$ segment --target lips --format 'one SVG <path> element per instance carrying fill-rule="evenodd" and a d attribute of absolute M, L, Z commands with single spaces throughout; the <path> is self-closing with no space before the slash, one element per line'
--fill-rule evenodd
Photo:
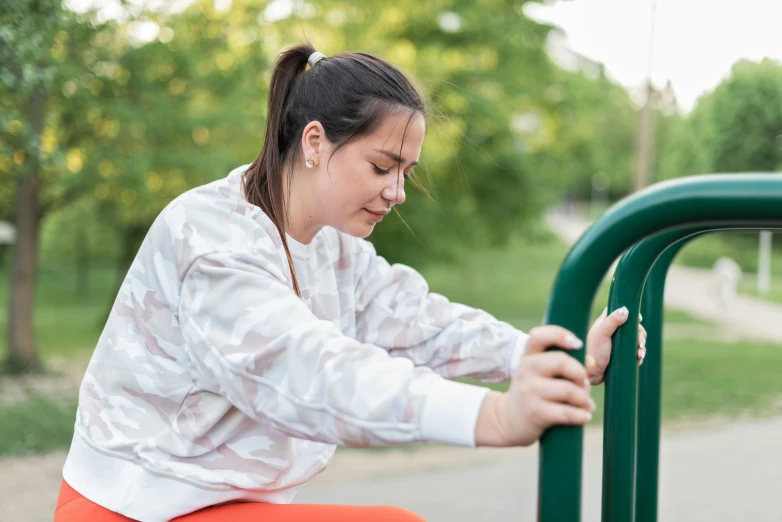
<path fill-rule="evenodd" d="M 383 218 L 387 214 L 391 211 L 389 210 L 373 211 L 365 208 L 363 209 L 372 220 L 379 223 Z"/>

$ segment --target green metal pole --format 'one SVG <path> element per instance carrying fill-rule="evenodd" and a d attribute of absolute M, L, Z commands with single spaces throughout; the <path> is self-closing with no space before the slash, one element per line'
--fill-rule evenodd
<path fill-rule="evenodd" d="M 630 315 L 625 325 L 617 330 L 612 339 L 613 353 L 606 373 L 603 460 L 602 521 L 607 522 L 632 521 L 637 510 L 635 504 L 636 499 L 637 461 L 640 457 L 639 424 L 643 416 L 639 409 L 639 369 L 637 365 L 638 319 L 643 294 L 655 294 L 658 287 L 645 284 L 653 266 L 661 263 L 658 259 L 669 246 L 685 237 L 701 230 L 701 226 L 688 226 L 655 234 L 637 243 L 623 255 L 614 274 L 607 308 L 611 311 L 626 305 Z M 645 361 L 644 370 L 659 363 L 660 359 L 656 357 L 661 346 L 661 318 L 656 314 L 644 310 L 647 331 L 651 345 L 647 346 L 650 359 Z M 656 400 L 659 405 L 660 387 L 650 386 L 648 375 L 641 381 L 645 388 L 645 400 Z M 644 422 L 643 429 L 649 428 Z"/>
<path fill-rule="evenodd" d="M 613 311 L 623 305 L 628 307 L 630 315 L 624 326 L 618 329 L 612 340 L 614 351 L 607 370 L 604 433 L 602 518 L 604 522 L 625 521 L 656 521 L 658 485 L 663 318 L 663 300 L 666 275 L 674 257 L 687 242 L 711 230 L 705 230 L 699 225 L 691 225 L 655 234 L 634 245 L 621 258 L 613 279 L 609 299 L 609 310 Z M 646 364 L 639 369 L 636 364 L 638 320 L 637 310 L 643 301 L 648 337 Z M 778 223 L 770 223 L 773 229 Z"/>
<path fill-rule="evenodd" d="M 563 326 L 582 339 L 586 337 L 590 307 L 599 284 L 610 265 L 623 251 L 649 235 L 668 229 L 689 224 L 718 227 L 728 222 L 781 219 L 782 207 L 779 203 L 782 192 L 782 176 L 766 174 L 695 176 L 657 184 L 637 193 L 614 206 L 583 235 L 564 260 L 552 291 L 544 322 Z M 580 520 L 581 461 L 583 428 L 574 427 L 555 427 L 545 433 L 541 440 L 539 483 L 539 521 L 544 522 L 575 522 Z M 582 350 L 569 353 L 583 363 L 584 354 Z"/>
<path fill-rule="evenodd" d="M 643 364 L 639 369 L 637 462 L 635 522 L 658 522 L 659 466 L 661 422 L 662 374 L 663 352 L 664 296 L 667 274 L 673 260 L 684 245 L 696 236 L 690 236 L 672 245 L 659 256 L 647 278 L 642 300 L 642 312 L 647 333 L 647 354 Z"/>

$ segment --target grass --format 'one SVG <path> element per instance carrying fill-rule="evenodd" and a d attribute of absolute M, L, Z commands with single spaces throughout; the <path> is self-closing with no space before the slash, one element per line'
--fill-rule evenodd
<path fill-rule="evenodd" d="M 110 294 L 113 288 L 113 271 L 105 268 L 98 268 L 91 271 L 89 295 L 81 296 L 76 291 L 76 279 L 73 271 L 61 269 L 45 269 L 40 271 L 36 291 L 36 305 L 34 318 L 37 343 L 40 355 L 44 358 L 51 355 L 70 356 L 79 356 L 89 354 L 98 340 L 110 301 Z M 0 338 L 5 342 L 8 316 L 7 312 L 9 275 L 7 267 L 0 274 Z"/>
<path fill-rule="evenodd" d="M 757 285 L 757 276 L 753 273 L 745 274 L 739 284 L 739 292 L 750 296 L 765 299 L 782 304 L 782 275 L 773 275 L 771 279 L 770 290 L 768 294 L 762 296 L 758 294 Z"/>
<path fill-rule="evenodd" d="M 65 402 L 39 396 L 32 396 L 29 400 L 17 404 L 0 407 L 0 423 L 3 435 L 0 439 L 0 456 L 34 454 L 67 448 L 71 441 L 75 418 L 76 404 L 73 399 Z"/>
<path fill-rule="evenodd" d="M 779 407 L 780 392 L 778 368 L 782 367 L 782 351 L 777 346 L 752 343 L 737 345 L 692 341 L 670 341 L 666 343 L 663 412 L 665 420 L 716 415 L 762 414 Z M 421 269 L 432 289 L 455 301 L 484 309 L 501 319 L 524 329 L 540 324 L 551 287 L 568 247 L 551 237 L 534 242 L 518 239 L 503 248 L 465 253 L 458 265 L 438 264 Z M 52 355 L 82 357 L 89 354 L 98 338 L 112 289 L 113 273 L 108 269 L 95 269 L 91 276 L 91 293 L 85 297 L 78 297 L 75 291 L 75 277 L 69 270 L 42 270 L 39 278 L 35 321 L 40 353 L 44 359 Z M 67 447 L 72 435 L 75 403 L 32 394 L 26 402 L 0 406 L 0 423 L 4 436 L 0 442 L 0 455 L 36 453 Z M 666 311 L 666 322 L 691 323 L 701 322 L 682 312 Z M 608 285 L 603 284 L 595 301 L 593 315 L 599 312 L 607 301 Z M 0 273 L 0 304 L 7 303 L 7 273 Z M 600 422 L 602 413 L 602 387 L 596 387 L 593 393 L 599 406 L 594 423 Z M 0 340 L 5 338 L 6 309 L 0 307 Z"/>
<path fill-rule="evenodd" d="M 431 291 L 443 294 L 451 300 L 485 310 L 501 320 L 506 321 L 523 330 L 527 330 L 541 324 L 550 291 L 561 263 L 568 251 L 567 246 L 556 238 L 550 237 L 534 244 L 517 239 L 503 249 L 480 251 L 464 256 L 460 265 L 438 265 L 426 268 L 421 271 L 429 283 Z M 610 281 L 607 277 L 598 291 L 593 304 L 592 317 L 599 315 L 608 301 Z M 704 324 L 708 323 L 678 310 L 666 310 L 666 322 Z"/>
<path fill-rule="evenodd" d="M 482 250 L 462 256 L 460 265 L 438 265 L 421 269 L 429 284 L 431 291 L 443 294 L 451 300 L 485 310 L 501 320 L 506 321 L 521 329 L 528 329 L 541 323 L 549 293 L 561 261 L 567 252 L 567 247 L 556 239 L 550 238 L 544 241 L 533 243 L 517 240 L 512 241 L 507 247 L 500 250 Z"/>

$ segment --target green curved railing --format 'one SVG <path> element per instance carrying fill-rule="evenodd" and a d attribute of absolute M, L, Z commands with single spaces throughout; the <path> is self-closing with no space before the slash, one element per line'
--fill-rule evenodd
<path fill-rule="evenodd" d="M 730 228 L 766 228 L 773 223 L 782 224 L 782 176 L 770 174 L 696 176 L 657 184 L 624 200 L 610 209 L 574 245 L 563 263 L 553 288 L 544 323 L 557 324 L 569 329 L 582 339 L 586 337 L 592 301 L 602 279 L 614 260 L 626 250 L 650 236 L 670 230 L 669 242 L 688 227 L 690 235 L 697 231 Z M 547 431 L 541 439 L 539 486 L 539 521 L 544 522 L 572 522 L 580 520 L 583 427 L 556 427 Z M 612 419 L 629 409 L 631 413 L 606 436 L 606 445 L 629 444 L 634 450 L 617 460 L 616 447 L 613 455 L 611 482 L 603 485 L 610 489 L 611 502 L 603 520 L 632 521 L 635 513 L 635 454 L 636 404 L 634 400 L 627 404 L 612 405 Z M 618 387 L 630 393 L 638 387 L 635 342 L 638 309 L 645 278 L 649 287 L 662 285 L 675 251 L 668 249 L 658 260 L 648 277 L 635 275 L 639 304 L 625 303 L 634 319 L 618 334 L 622 343 L 633 341 L 632 350 L 614 349 L 607 392 Z M 654 349 L 652 316 L 662 311 L 662 292 L 647 292 L 644 305 L 647 330 L 651 333 L 646 347 L 650 355 Z M 583 363 L 583 351 L 567 352 Z M 663 243 L 659 238 L 655 243 L 641 247 L 646 251 Z M 649 499 L 645 497 L 638 505 L 648 506 Z M 615 477 L 622 476 L 631 478 L 626 483 Z M 627 462 L 631 464 L 629 473 L 624 467 Z M 619 498 L 617 507 L 612 503 Z"/>
<path fill-rule="evenodd" d="M 623 255 L 614 274 L 609 299 L 609 311 L 626 305 L 631 312 L 628 323 L 617 331 L 612 342 L 614 349 L 621 353 L 635 353 L 637 342 L 638 310 L 647 318 L 645 325 L 648 335 L 647 358 L 643 367 L 618 368 L 617 365 L 628 361 L 612 359 L 607 372 L 604 426 L 602 518 L 604 522 L 633 520 L 633 511 L 637 522 L 657 521 L 658 470 L 661 402 L 663 298 L 667 273 L 674 257 L 686 243 L 706 233 L 718 231 L 710 227 L 706 229 L 701 225 L 691 225 L 655 234 L 637 243 Z M 774 228 L 780 226 L 779 222 L 769 222 L 762 228 Z"/>

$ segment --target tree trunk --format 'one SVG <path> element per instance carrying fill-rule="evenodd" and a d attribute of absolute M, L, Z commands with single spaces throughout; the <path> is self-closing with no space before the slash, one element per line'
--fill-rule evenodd
<path fill-rule="evenodd" d="M 30 171 L 22 176 L 18 183 L 16 213 L 16 243 L 14 248 L 11 272 L 6 367 L 12 372 L 34 371 L 40 368 L 35 342 L 33 318 L 34 314 L 34 298 L 37 267 L 39 228 L 41 218 L 39 205 L 40 187 L 40 163 L 38 159 L 38 150 L 29 155 Z M 29 121 L 35 136 L 39 138 L 43 130 L 44 116 L 44 97 L 42 88 L 38 88 L 33 91 L 28 102 Z"/>

